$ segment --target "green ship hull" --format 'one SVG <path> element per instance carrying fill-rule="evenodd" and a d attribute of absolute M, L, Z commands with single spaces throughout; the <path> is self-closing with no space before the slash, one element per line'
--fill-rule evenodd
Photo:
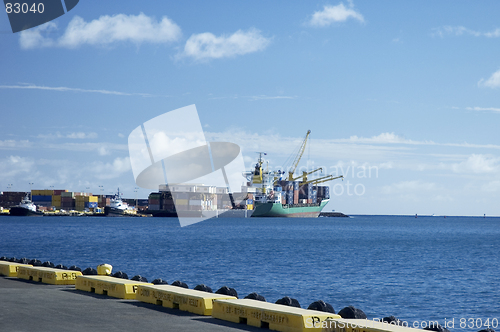
<path fill-rule="evenodd" d="M 303 218 L 305 217 L 310 218 L 314 218 L 318 217 L 320 213 L 329 201 L 330 200 L 326 199 L 319 204 L 291 205 L 285 205 L 278 203 L 268 203 L 256 204 L 255 210 L 253 212 L 252 217 L 288 217 Z"/>

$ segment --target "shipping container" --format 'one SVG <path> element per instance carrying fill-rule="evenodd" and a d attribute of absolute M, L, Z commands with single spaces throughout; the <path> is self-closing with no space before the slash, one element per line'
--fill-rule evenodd
<path fill-rule="evenodd" d="M 85 207 L 88 208 L 97 208 L 98 206 L 97 202 L 85 202 Z"/>
<path fill-rule="evenodd" d="M 186 199 L 176 199 L 178 200 L 174 200 L 174 203 L 177 205 L 188 205 L 188 200 Z"/>
<path fill-rule="evenodd" d="M 159 204 L 150 204 L 148 207 L 149 210 L 160 210 L 160 208 Z"/>
<path fill-rule="evenodd" d="M 172 203 L 168 203 L 170 204 L 165 204 L 162 206 L 162 210 L 169 211 L 175 211 L 175 205 Z"/>
<path fill-rule="evenodd" d="M 73 198 L 74 197 L 74 193 L 72 192 L 62 192 L 61 195 L 61 197 L 69 197 Z"/>
<path fill-rule="evenodd" d="M 247 204 L 247 210 L 253 210 L 253 204 Z"/>
<path fill-rule="evenodd" d="M 216 187 L 214 186 L 197 186 L 196 188 L 196 192 L 201 193 L 216 193 Z"/>
<path fill-rule="evenodd" d="M 175 192 L 177 193 L 173 193 L 172 195 L 174 199 L 187 199 L 185 200 L 189 199 L 189 193 L 181 192 Z"/>
<path fill-rule="evenodd" d="M 60 195 L 62 194 L 60 193 L 67 192 L 66 188 L 65 190 L 53 190 L 53 195 Z"/>
<path fill-rule="evenodd" d="M 190 206 L 193 205 L 201 206 L 203 203 L 203 201 L 201 200 L 189 200 L 189 204 Z"/>
<path fill-rule="evenodd" d="M 52 200 L 52 196 L 46 195 L 36 195 L 32 196 L 32 201 L 35 202 L 51 202 Z"/>
<path fill-rule="evenodd" d="M 73 207 L 75 206 L 74 203 L 66 203 L 62 202 L 61 205 L 61 207 Z"/>
<path fill-rule="evenodd" d="M 228 192 L 228 188 L 223 187 L 220 187 L 216 188 L 216 193 L 219 194 L 227 194 Z"/>
<path fill-rule="evenodd" d="M 170 187 L 170 190 L 172 193 L 177 192 L 193 192 L 197 190 L 197 186 L 195 185 L 174 185 Z"/>

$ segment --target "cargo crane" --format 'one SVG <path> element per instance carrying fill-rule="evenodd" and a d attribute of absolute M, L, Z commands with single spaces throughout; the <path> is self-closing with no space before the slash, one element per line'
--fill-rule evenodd
<path fill-rule="evenodd" d="M 294 174 L 297 167 L 303 154 L 304 153 L 308 138 L 311 132 L 309 129 L 299 149 L 299 151 L 291 165 L 291 167 L 289 171 L 288 172 L 288 180 L 293 182 L 294 178 Z"/>
<path fill-rule="evenodd" d="M 317 184 L 330 181 L 335 179 L 342 178 L 343 181 L 343 175 L 338 176 L 328 175 L 323 177 L 307 181 L 302 182 L 302 184 L 307 184 L 312 183 L 313 185 L 317 185 Z"/>
<path fill-rule="evenodd" d="M 307 182 L 307 176 L 314 173 L 318 171 L 323 171 L 322 167 L 321 167 L 309 172 L 303 171 L 303 174 L 299 176 L 292 179 L 292 181 L 299 180 L 297 179 L 302 179 L 302 181 Z"/>

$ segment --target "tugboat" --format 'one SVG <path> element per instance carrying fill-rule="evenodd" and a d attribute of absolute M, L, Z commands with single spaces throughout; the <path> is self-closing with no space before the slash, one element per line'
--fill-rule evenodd
<path fill-rule="evenodd" d="M 130 209 L 127 203 L 123 202 L 123 201 L 120 196 L 119 187 L 117 191 L 117 192 L 113 198 L 111 198 L 110 202 L 110 206 L 106 206 L 104 210 L 104 215 L 109 217 L 116 216 L 126 216 L 131 215 L 125 211 L 127 211 L 131 210 Z"/>
<path fill-rule="evenodd" d="M 11 208 L 10 207 L 10 212 L 9 212 L 11 216 L 42 216 L 44 212 L 38 211 L 37 210 L 36 205 L 31 201 L 28 194 L 27 194 L 20 204 Z"/>

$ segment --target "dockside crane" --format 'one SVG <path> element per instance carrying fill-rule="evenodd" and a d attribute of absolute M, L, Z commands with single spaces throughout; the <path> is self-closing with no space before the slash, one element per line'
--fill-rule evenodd
<path fill-rule="evenodd" d="M 297 168 L 303 154 L 304 153 L 308 138 L 311 132 L 309 129 L 299 149 L 299 151 L 291 165 L 291 167 L 288 172 L 288 178 L 289 182 L 294 180 L 294 175 L 296 168 Z"/>

